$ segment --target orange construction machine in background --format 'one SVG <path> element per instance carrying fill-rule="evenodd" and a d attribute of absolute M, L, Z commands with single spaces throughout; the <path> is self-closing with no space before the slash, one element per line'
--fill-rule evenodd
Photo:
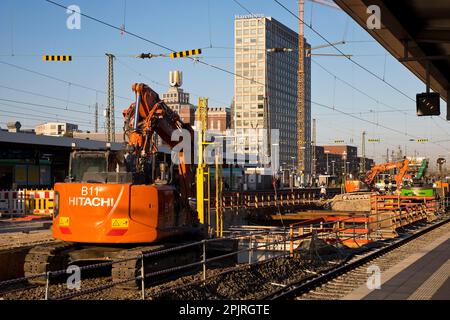
<path fill-rule="evenodd" d="M 365 177 L 361 180 L 346 180 L 345 185 L 345 192 L 356 192 L 365 190 L 368 191 L 373 187 L 373 184 L 377 175 L 383 172 L 389 171 L 397 168 L 399 173 L 395 174 L 396 187 L 398 191 L 403 184 L 403 180 L 408 171 L 409 159 L 405 159 L 402 161 L 386 163 L 375 166 L 370 170 L 366 173 Z"/>

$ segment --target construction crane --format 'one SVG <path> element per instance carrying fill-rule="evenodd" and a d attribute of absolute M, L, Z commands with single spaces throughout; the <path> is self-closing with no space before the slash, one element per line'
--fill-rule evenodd
<path fill-rule="evenodd" d="M 183 242 L 206 237 L 205 228 L 199 221 L 195 209 L 191 203 L 195 183 L 191 171 L 192 156 L 184 150 L 178 152 L 179 163 L 169 163 L 167 153 L 159 152 L 155 136 L 159 136 L 172 150 L 179 142 L 171 140 L 175 133 L 179 133 L 192 144 L 193 131 L 189 124 L 183 123 L 178 114 L 170 109 L 151 88 L 141 83 L 132 86 L 136 101 L 123 111 L 124 123 L 125 148 L 117 152 L 106 150 L 91 151 L 74 149 L 70 159 L 69 176 L 64 183 L 55 183 L 55 210 L 53 218 L 52 234 L 54 238 L 63 242 L 35 247 L 27 254 L 24 267 L 25 275 L 30 276 L 54 270 L 66 269 L 68 263 L 75 263 L 81 261 L 98 261 L 122 259 L 130 259 L 128 262 L 113 264 L 112 271 L 113 280 L 118 281 L 135 276 L 137 266 L 144 263 L 148 272 L 165 264 L 189 263 L 198 255 L 197 248 L 193 247 L 187 251 L 177 252 L 176 256 L 163 256 L 164 263 L 160 263 L 153 258 L 141 262 L 145 253 L 170 247 L 180 238 Z M 44 278 L 38 277 L 30 280 L 34 283 L 42 283 Z M 132 287 L 139 284 L 132 282 L 124 285 Z"/>

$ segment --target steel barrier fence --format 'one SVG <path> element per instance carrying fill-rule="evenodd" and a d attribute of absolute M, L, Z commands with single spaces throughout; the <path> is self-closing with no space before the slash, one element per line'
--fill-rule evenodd
<path fill-rule="evenodd" d="M 366 237 L 368 235 L 364 233 L 355 232 L 355 227 L 343 227 L 338 229 L 334 229 L 335 221 L 326 222 L 322 220 L 314 219 L 315 221 L 303 222 L 301 232 L 298 224 L 294 224 L 288 228 L 281 228 L 277 230 L 269 230 L 257 232 L 251 232 L 248 234 L 236 234 L 227 237 L 208 239 L 163 250 L 147 253 L 140 256 L 141 259 L 170 252 L 175 252 L 182 249 L 193 246 L 203 246 L 203 254 L 201 260 L 188 264 L 148 273 L 142 270 L 140 275 L 136 277 L 109 284 L 81 290 L 77 292 L 53 297 L 50 296 L 49 287 L 51 278 L 59 275 L 66 274 L 66 270 L 53 271 L 32 276 L 8 280 L 0 283 L 0 287 L 10 284 L 22 282 L 32 278 L 46 277 L 47 281 L 45 299 L 59 298 L 69 298 L 112 287 L 122 283 L 140 280 L 143 283 L 145 279 L 151 277 L 198 266 L 203 266 L 203 281 L 206 277 L 208 263 L 243 253 L 248 252 L 249 256 L 249 264 L 251 264 L 254 252 L 261 249 L 273 250 L 275 245 L 282 244 L 285 248 L 289 247 L 289 250 L 284 251 L 284 255 L 293 255 L 297 252 L 294 245 L 296 241 L 298 242 L 307 239 L 334 239 L 330 244 L 335 245 L 351 238 L 357 243 L 359 239 Z M 250 239 L 252 244 L 249 247 L 211 258 L 206 258 L 206 246 L 209 242 L 228 240 L 243 240 Z M 111 266 L 116 263 L 134 260 L 136 257 L 118 260 L 105 262 L 80 267 L 80 270 L 85 270 L 94 269 L 106 266 Z M 277 235 L 283 234 L 277 240 L 254 246 L 256 237 L 260 236 Z M 371 224 L 377 224 L 384 221 L 391 221 L 393 224 L 393 218 L 401 217 L 403 213 L 393 211 L 391 216 L 381 220 L 375 220 L 366 222 L 369 230 Z M 350 217 L 340 222 L 350 221 L 354 222 L 355 217 Z M 294 227 L 299 231 L 295 235 Z M 143 298 L 145 298 L 145 292 L 142 292 Z M 342 237 L 347 234 L 347 238 Z M 143 269 L 145 264 L 141 264 Z"/>
<path fill-rule="evenodd" d="M 288 227 L 247 233 L 248 234 L 237 233 L 227 237 L 208 239 L 153 252 L 146 253 L 138 257 L 142 259 L 180 250 L 194 246 L 202 246 L 202 259 L 192 263 L 173 267 L 145 274 L 144 263 L 141 263 L 142 267 L 140 275 L 129 279 L 81 290 L 77 292 L 53 297 L 50 296 L 50 278 L 67 273 L 66 270 L 51 271 L 31 276 L 18 278 L 0 282 L 0 287 L 22 282 L 41 277 L 46 277 L 45 299 L 60 298 L 69 298 L 101 290 L 132 281 L 141 281 L 141 287 L 145 289 L 144 279 L 197 266 L 202 266 L 202 278 L 204 282 L 207 277 L 207 265 L 212 262 L 243 253 L 248 252 L 249 256 L 248 265 L 252 263 L 252 257 L 255 251 L 265 248 L 266 251 L 274 251 L 275 245 L 281 244 L 285 248 L 283 256 L 298 254 L 298 249 L 301 241 L 307 239 L 322 239 L 337 247 L 338 244 L 351 240 L 359 245 L 359 240 L 366 239 L 370 236 L 371 225 L 386 222 L 390 223 L 389 227 L 404 227 L 418 221 L 426 221 L 429 213 L 425 203 L 417 203 L 413 205 L 399 206 L 390 210 L 383 210 L 390 215 L 380 220 L 380 215 L 376 215 L 364 222 L 364 231 L 360 233 L 354 225 L 346 228 L 345 223 L 353 223 L 358 222 L 355 217 L 349 217 L 340 220 L 336 227 L 336 221 L 327 221 L 323 218 L 313 219 L 299 223 L 292 224 Z M 244 240 L 249 238 L 249 247 L 211 258 L 206 257 L 206 247 L 208 243 L 227 240 Z M 134 260 L 136 257 L 98 263 L 80 267 L 80 271 L 100 268 L 122 262 Z M 444 215 L 450 199 L 445 198 L 429 207 L 434 210 L 433 214 L 437 216 Z M 257 236 L 278 236 L 277 240 L 258 245 L 254 245 Z M 410 210 L 419 210 L 421 219 L 412 219 Z M 142 289 L 142 297 L 145 298 L 145 291 Z M 402 203 L 397 200 L 397 204 Z M 405 216 L 410 218 L 405 220 Z"/>
<path fill-rule="evenodd" d="M 0 190 L 0 215 L 12 215 L 17 216 L 29 214 L 50 216 L 53 214 L 54 204 L 54 191 L 51 189 L 20 189 L 16 190 Z"/>

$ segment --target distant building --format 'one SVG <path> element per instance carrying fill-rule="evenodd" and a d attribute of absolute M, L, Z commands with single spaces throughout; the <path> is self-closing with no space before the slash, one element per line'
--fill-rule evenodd
<path fill-rule="evenodd" d="M 234 80 L 233 126 L 236 136 L 236 149 L 237 153 L 256 154 L 265 149 L 263 135 L 268 133 L 261 129 L 279 129 L 279 161 L 288 163 L 297 162 L 297 82 L 298 52 L 294 50 L 285 52 L 268 52 L 267 49 L 280 48 L 287 48 L 294 49 L 298 47 L 298 34 L 273 18 L 256 15 L 235 17 L 235 71 L 237 75 Z M 311 105 L 310 101 L 311 87 L 311 61 L 310 57 L 305 57 L 304 67 L 305 73 L 305 99 L 304 120 L 302 124 L 304 145 L 304 163 L 305 173 L 309 173 L 311 153 Z M 305 40 L 305 48 L 311 47 Z"/>
<path fill-rule="evenodd" d="M 327 146 L 316 146 L 316 175 L 325 174 L 338 176 L 342 176 L 344 173 L 351 174 L 357 178 L 361 170 L 360 166 L 362 158 L 357 156 L 357 146 L 341 145 L 329 145 Z M 374 164 L 374 160 L 367 157 L 365 159 L 365 171 L 368 171 Z"/>
<path fill-rule="evenodd" d="M 324 147 L 324 153 L 329 152 L 329 154 L 335 154 L 340 156 L 341 160 L 335 164 L 335 170 L 341 174 L 346 173 L 358 174 L 359 169 L 359 159 L 357 155 L 357 146 L 341 145 L 329 145 Z"/>
<path fill-rule="evenodd" d="M 70 134 L 74 133 L 73 132 L 78 130 L 78 125 L 64 122 L 49 122 L 42 124 L 38 125 L 35 127 L 35 131 L 36 135 L 57 136 L 64 136 Z"/>
<path fill-rule="evenodd" d="M 229 108 L 223 107 L 208 107 L 207 116 L 208 121 L 207 128 L 208 130 L 212 130 L 220 132 L 224 132 L 231 127 L 231 113 Z M 196 114 L 196 121 L 197 119 L 197 112 Z M 197 123 L 196 126 L 197 128 Z"/>
<path fill-rule="evenodd" d="M 162 95 L 162 99 L 171 109 L 175 111 L 179 114 L 182 121 L 189 124 L 193 126 L 195 122 L 195 111 L 196 109 L 194 105 L 190 104 L 190 97 L 189 93 L 185 93 L 183 89 L 179 88 L 182 84 L 182 71 L 171 71 L 169 74 L 170 82 L 169 80 L 171 86 L 167 92 Z"/>
<path fill-rule="evenodd" d="M 333 153 L 329 150 L 325 150 L 325 146 L 316 146 L 316 175 L 335 175 L 337 176 L 342 175 L 343 170 L 343 155 L 341 154 Z"/>
<path fill-rule="evenodd" d="M 364 171 L 364 173 L 371 169 L 375 164 L 374 160 L 370 158 L 365 157 L 364 159 L 365 161 L 365 170 L 361 170 L 359 171 L 363 172 Z M 361 166 L 361 161 L 362 157 L 358 157 L 358 162 L 359 160 L 360 165 Z M 361 169 L 363 168 L 360 167 L 360 168 Z"/>

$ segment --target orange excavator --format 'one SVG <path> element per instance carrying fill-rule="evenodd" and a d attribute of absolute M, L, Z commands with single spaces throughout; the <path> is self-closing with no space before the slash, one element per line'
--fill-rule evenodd
<path fill-rule="evenodd" d="M 126 144 L 123 150 L 115 152 L 108 149 L 96 151 L 76 150 L 71 153 L 69 176 L 64 183 L 56 183 L 55 188 L 55 204 L 52 231 L 54 238 L 64 242 L 50 245 L 33 247 L 27 255 L 24 269 L 27 276 L 63 268 L 68 264 L 83 261 L 110 260 L 137 257 L 148 252 L 172 246 L 181 241 L 205 237 L 204 228 L 199 222 L 196 212 L 191 203 L 194 181 L 191 167 L 193 151 L 193 131 L 189 124 L 183 123 L 178 114 L 169 108 L 150 87 L 142 83 L 131 86 L 136 99 L 123 113 L 124 119 L 124 136 Z M 137 258 L 130 262 L 114 264 L 112 270 L 113 280 L 120 280 L 132 276 L 143 262 Z M 172 257 L 164 257 L 164 262 L 144 261 L 151 269 L 158 265 L 169 265 L 189 261 L 198 252 L 186 252 Z M 176 159 L 158 151 L 157 135 L 172 149 L 182 142 L 184 147 L 177 152 L 179 162 L 168 164 L 167 158 Z M 189 141 L 175 141 L 174 136 L 180 136 Z M 35 278 L 34 283 L 42 283 L 42 278 Z"/>
<path fill-rule="evenodd" d="M 408 170 L 409 160 L 405 159 L 397 162 L 391 162 L 382 164 L 375 166 L 370 170 L 366 174 L 364 178 L 360 180 L 347 180 L 345 183 L 345 188 L 346 192 L 356 192 L 361 191 L 364 189 L 372 189 L 374 181 L 377 175 L 383 172 L 398 169 L 398 173 L 395 175 L 396 187 L 398 191 L 403 184 L 403 179 L 406 175 Z"/>

